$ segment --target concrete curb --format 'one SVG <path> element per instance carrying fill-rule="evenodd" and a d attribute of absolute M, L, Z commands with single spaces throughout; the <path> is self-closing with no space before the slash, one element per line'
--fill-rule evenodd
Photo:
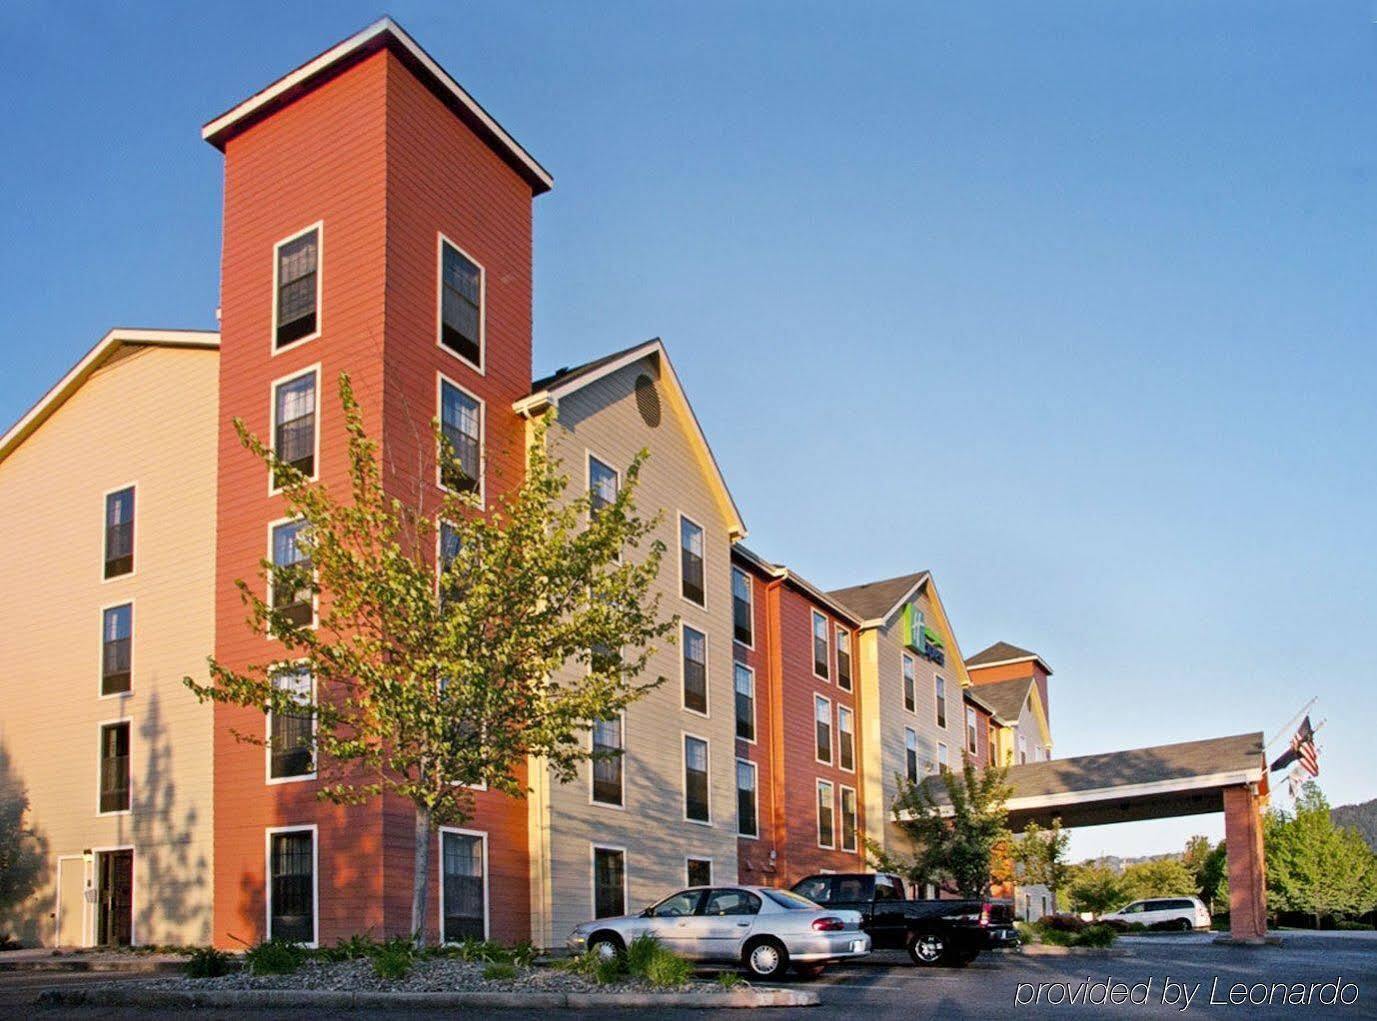
<path fill-rule="evenodd" d="M 347 1009 L 356 1008 L 449 1009 L 453 1008 L 596 1009 L 626 1008 L 631 1009 L 796 1007 L 815 1006 L 820 1002 L 817 992 L 800 990 L 739 988 L 718 992 L 640 993 L 398 992 L 345 992 L 308 990 L 176 990 L 105 986 L 78 988 L 57 988 L 42 990 L 37 1001 L 46 1006 L 87 1006 L 156 1008 Z"/>
<path fill-rule="evenodd" d="M 167 974 L 182 974 L 187 966 L 185 961 L 130 960 L 124 961 L 68 959 L 0 961 L 0 974 L 13 973 L 102 973 L 136 975 Z"/>
<path fill-rule="evenodd" d="M 1071 956 L 1098 957 L 1103 958 L 1132 956 L 1132 951 L 1124 948 L 1103 947 L 1066 947 L 1049 944 L 1024 944 L 1019 952 L 1026 956 L 1037 956 L 1054 957 Z"/>

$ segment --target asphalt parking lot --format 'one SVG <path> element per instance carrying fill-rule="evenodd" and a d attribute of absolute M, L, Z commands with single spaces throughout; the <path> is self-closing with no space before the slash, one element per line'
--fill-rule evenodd
<path fill-rule="evenodd" d="M 985 955 L 966 969 L 916 969 L 900 955 L 876 954 L 860 963 L 831 970 L 807 986 L 820 992 L 822 1004 L 816 1008 L 772 1010 L 769 1021 L 832 1021 L 939 1018 L 1058 1017 L 1132 1018 L 1180 1016 L 1185 993 L 1192 994 L 1188 1014 L 1261 1017 L 1377 1017 L 1377 939 L 1304 934 L 1287 937 L 1283 947 L 1238 948 L 1213 945 L 1208 936 L 1128 937 L 1119 942 L 1129 955 L 1109 957 L 1038 957 L 1010 954 Z M 142 1019 L 146 1021 L 187 1021 L 186 1012 L 39 1009 L 32 1006 L 38 990 L 59 982 L 90 982 L 94 976 L 0 975 L 0 1016 Z M 423 1016 L 411 1011 L 359 1011 L 335 1014 L 350 1021 L 399 1021 Z M 266 1015 L 247 1011 L 194 1011 L 196 1021 L 244 1021 Z M 738 1011 L 664 1011 L 656 1016 L 701 1021 L 709 1017 L 741 1018 Z M 555 1012 L 507 1010 L 486 1015 L 506 1021 L 538 1017 L 548 1021 Z M 1236 982 L 1253 997 L 1266 996 L 1264 1004 L 1226 1003 Z M 1340 988 L 1346 1004 L 1313 1003 L 1329 988 Z M 567 1012 L 560 1016 L 581 1019 L 607 1016 L 608 1012 Z M 1103 1003 L 1113 988 L 1133 1002 Z M 1287 1004 L 1300 987 L 1313 1002 Z M 300 1016 L 314 1019 L 328 1015 L 302 1011 Z M 1063 1002 L 1074 994 L 1077 1005 Z M 1278 984 L 1286 990 L 1278 1000 Z"/>

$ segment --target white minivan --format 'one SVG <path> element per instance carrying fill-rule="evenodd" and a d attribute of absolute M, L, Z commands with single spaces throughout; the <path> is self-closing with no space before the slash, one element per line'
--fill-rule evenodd
<path fill-rule="evenodd" d="M 1155 929 L 1173 929 L 1183 931 L 1195 929 L 1209 929 L 1211 925 L 1211 914 L 1201 900 L 1194 896 L 1146 899 L 1135 901 L 1120 909 L 1102 916 L 1100 921 L 1111 925 L 1126 926 L 1136 923 Z"/>

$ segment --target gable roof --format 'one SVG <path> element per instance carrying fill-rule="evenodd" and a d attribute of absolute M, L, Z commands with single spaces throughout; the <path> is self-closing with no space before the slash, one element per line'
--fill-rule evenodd
<path fill-rule="evenodd" d="M 202 126 L 202 138 L 223 152 L 231 138 L 383 48 L 391 50 L 411 72 L 526 180 L 536 196 L 552 189 L 553 177 L 397 23 L 385 16 L 312 59 Z"/>
<path fill-rule="evenodd" d="M 0 462 L 4 459 L 49 418 L 99 369 L 127 347 L 150 346 L 218 350 L 220 343 L 219 332 L 191 330 L 165 330 L 134 328 L 115 328 L 108 332 L 0 438 Z"/>
<path fill-rule="evenodd" d="M 662 383 L 667 381 L 667 392 L 679 405 L 689 426 L 690 440 L 700 457 L 728 521 L 730 537 L 734 540 L 745 538 L 747 532 L 744 521 L 726 483 L 725 478 L 661 339 L 653 338 L 647 341 L 572 368 L 567 368 L 535 381 L 530 394 L 513 403 L 513 410 L 523 417 L 534 418 L 550 408 L 557 408 L 561 399 L 644 358 L 658 359 Z"/>
<path fill-rule="evenodd" d="M 910 600 L 911 596 L 931 575 L 926 570 L 897 577 L 830 591 L 830 596 L 850 608 L 866 622 L 885 621 Z"/>
<path fill-rule="evenodd" d="M 999 641 L 975 654 L 966 661 L 968 667 L 985 667 L 1022 662 L 1035 662 L 1050 676 L 1053 672 L 1050 667 L 1038 654 L 1003 641 Z"/>
<path fill-rule="evenodd" d="M 841 603 L 787 566 L 770 562 L 741 543 L 734 543 L 732 547 L 732 558 L 770 577 L 783 580 L 793 585 L 816 604 L 830 610 L 834 615 L 855 626 L 859 626 L 864 622 L 854 611 Z"/>
<path fill-rule="evenodd" d="M 995 715 L 1010 725 L 1017 723 L 1034 681 L 1030 678 L 1015 679 L 976 686 L 974 690 L 978 693 L 980 699 L 991 708 Z"/>

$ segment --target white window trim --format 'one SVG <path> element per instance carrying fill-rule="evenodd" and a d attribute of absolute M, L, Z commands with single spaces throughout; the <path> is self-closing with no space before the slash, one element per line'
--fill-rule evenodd
<path fill-rule="evenodd" d="M 839 849 L 847 853 L 855 853 L 859 847 L 859 824 L 860 818 L 859 805 L 855 788 L 847 785 L 838 785 L 837 806 L 837 822 L 841 838 L 838 842 Z M 855 823 L 850 831 L 852 846 L 848 847 L 846 842 L 847 830 L 845 823 L 845 814 L 843 808 L 846 792 L 851 792 L 853 804 L 853 818 Z"/>
<path fill-rule="evenodd" d="M 907 779 L 913 782 L 918 782 L 922 777 L 919 760 L 919 745 L 917 731 L 910 727 L 904 727 L 904 774 Z M 911 734 L 913 738 L 914 768 L 911 776 L 908 766 L 908 758 L 909 746 L 908 739 Z"/>
<path fill-rule="evenodd" d="M 487 281 L 486 267 L 468 251 L 456 243 L 442 232 L 438 232 L 437 238 L 436 287 L 436 346 L 482 377 L 486 372 L 486 325 L 487 303 L 486 285 Z M 467 358 L 445 345 L 443 341 L 443 263 L 444 249 L 447 244 L 479 269 L 479 364 L 475 364 Z"/>
<path fill-rule="evenodd" d="M 696 884 L 701 888 L 710 888 L 715 886 L 714 876 L 715 874 L 715 865 L 714 858 L 710 856 L 698 854 L 690 854 L 685 856 L 684 860 L 685 864 L 685 887 L 692 887 L 694 884 L 689 883 L 688 876 L 688 863 L 692 861 L 706 862 L 709 870 L 709 878 L 707 884 Z"/>
<path fill-rule="evenodd" d="M 972 756 L 979 756 L 979 724 L 978 715 L 972 707 L 965 705 L 966 752 Z"/>
<path fill-rule="evenodd" d="M 597 890 L 596 857 L 598 851 L 604 851 L 620 853 L 622 857 L 622 878 L 623 912 L 630 910 L 629 886 L 629 856 L 626 848 L 622 846 L 590 842 L 590 918 L 597 918 Z"/>
<path fill-rule="evenodd" d="M 446 833 L 464 836 L 478 837 L 481 841 L 483 861 L 483 939 L 488 939 L 490 935 L 490 887 L 491 863 L 489 853 L 488 833 L 484 831 L 465 829 L 452 826 L 438 826 L 437 831 L 437 870 L 438 900 L 437 929 L 440 945 L 454 945 L 453 941 L 446 941 L 444 934 L 444 871 L 443 840 Z"/>
<path fill-rule="evenodd" d="M 676 511 L 676 526 L 675 545 L 678 581 L 678 595 L 681 602 L 704 610 L 708 609 L 708 548 L 706 528 L 695 519 L 681 511 Z M 698 528 L 702 538 L 703 586 L 703 600 L 701 604 L 689 599 L 684 593 L 683 558 L 683 525 L 685 521 Z"/>
<path fill-rule="evenodd" d="M 96 816 L 108 818 L 132 815 L 135 796 L 135 731 L 132 717 L 125 715 L 118 717 L 97 721 L 96 726 L 98 737 L 96 759 Z M 101 778 L 101 763 L 103 759 L 103 743 L 100 739 L 106 727 L 115 725 L 126 722 L 129 726 L 129 808 L 109 812 L 100 810 Z"/>
<path fill-rule="evenodd" d="M 680 743 L 681 759 L 680 781 L 681 779 L 682 809 L 683 821 L 696 825 L 708 827 L 713 825 L 712 801 L 711 742 L 704 736 L 683 730 Z M 708 816 L 706 820 L 693 819 L 688 814 L 687 767 L 687 743 L 690 738 L 703 743 L 705 752 L 705 768 L 707 783 L 707 804 Z"/>
<path fill-rule="evenodd" d="M 278 834 L 309 831 L 312 836 L 312 908 L 313 918 L 312 941 L 300 945 L 313 949 L 318 947 L 320 918 L 319 913 L 319 840 L 318 825 L 314 823 L 271 827 L 265 828 L 264 863 L 265 926 L 264 935 L 265 939 L 271 939 L 272 897 L 271 855 L 272 837 Z"/>
<path fill-rule="evenodd" d="M 584 491 L 591 499 L 592 491 L 592 461 L 597 460 L 601 465 L 614 473 L 617 481 L 617 491 L 619 496 L 623 483 L 623 474 L 621 469 L 612 464 L 610 460 L 596 453 L 589 448 L 585 448 L 584 464 L 585 468 L 585 480 Z M 589 518 L 591 523 L 592 513 L 591 504 L 589 510 Z"/>
<path fill-rule="evenodd" d="M 317 677 L 309 668 L 305 671 L 311 680 L 310 704 L 312 711 L 312 762 L 314 767 L 309 773 L 291 776 L 275 778 L 271 776 L 271 766 L 272 750 L 271 744 L 272 728 L 272 715 L 271 707 L 265 715 L 265 738 L 264 752 L 265 784 L 270 785 L 279 785 L 289 783 L 317 780 L 319 763 L 316 737 L 318 730 L 318 717 L 316 711 L 318 695 Z M 307 661 L 303 660 L 292 663 L 276 663 L 270 669 L 269 678 L 273 669 L 294 669 L 304 666 Z"/>
<path fill-rule="evenodd" d="M 134 658 L 136 627 L 136 616 L 135 599 L 132 597 L 99 607 L 100 620 L 96 675 L 98 700 L 122 699 L 131 697 L 135 694 L 134 677 Z M 124 692 L 114 692 L 107 694 L 103 692 L 104 674 L 104 657 L 105 635 L 104 628 L 105 614 L 109 611 L 124 606 L 130 607 L 130 689 Z"/>
<path fill-rule="evenodd" d="M 813 721 L 812 732 L 815 761 L 819 765 L 833 766 L 836 760 L 835 751 L 835 723 L 832 700 L 815 692 L 813 702 Z M 819 720 L 817 710 L 819 703 L 825 704 L 827 708 L 828 744 L 828 759 L 823 759 L 818 756 L 817 727 Z"/>
<path fill-rule="evenodd" d="M 916 661 L 913 656 L 904 651 L 901 655 L 901 704 L 904 711 L 917 716 L 917 676 Z M 905 684 L 911 676 L 912 680 L 913 703 L 911 707 L 907 704 Z M 904 667 L 910 667 L 910 673 L 904 674 Z"/>
<path fill-rule="evenodd" d="M 751 793 L 756 830 L 755 834 L 748 834 L 741 831 L 740 826 L 739 801 L 740 788 L 737 782 L 736 774 L 733 775 L 733 788 L 738 802 L 737 821 L 737 837 L 741 839 L 760 840 L 759 793 L 758 764 L 748 759 L 737 757 L 735 761 L 738 765 L 743 764 L 750 768 L 752 779 Z"/>
<path fill-rule="evenodd" d="M 131 852 L 130 938 L 130 946 L 139 946 L 137 927 L 138 921 L 138 852 L 134 844 L 118 844 L 90 848 L 92 866 L 91 885 L 93 896 L 98 895 L 99 883 L 99 855 L 126 850 Z M 91 948 L 95 946 L 98 926 L 97 912 L 93 906 L 88 916 L 83 908 L 83 916 L 85 935 Z M 85 856 L 61 856 L 63 857 L 83 857 Z"/>
<path fill-rule="evenodd" d="M 733 660 L 733 733 L 735 740 L 751 745 L 756 745 L 758 741 L 757 720 L 757 698 L 756 671 L 748 665 L 738 660 Z M 750 738 L 744 738 L 736 733 L 736 670 L 743 670 L 749 675 L 751 684 L 751 731 L 754 736 Z"/>
<path fill-rule="evenodd" d="M 618 711 L 621 724 L 621 747 L 622 777 L 621 788 L 622 804 L 615 804 L 597 800 L 594 796 L 593 790 L 594 786 L 593 759 L 589 759 L 588 802 L 591 806 L 619 811 L 626 811 L 627 804 L 626 764 L 628 760 L 627 749 L 627 712 L 623 709 Z M 593 726 L 589 725 L 588 738 L 590 752 L 594 747 L 594 739 Z"/>
<path fill-rule="evenodd" d="M 272 254 L 271 326 L 269 338 L 270 356 L 275 356 L 294 349 L 318 338 L 322 333 L 323 321 L 324 231 L 323 218 L 274 243 Z M 317 231 L 316 300 L 315 304 L 316 328 L 314 332 L 280 347 L 276 344 L 278 328 L 278 300 L 280 269 L 279 251 L 283 246 L 313 231 Z"/>
<path fill-rule="evenodd" d="M 477 492 L 477 498 L 481 505 L 486 506 L 487 431 L 486 422 L 486 403 L 482 398 L 447 375 L 442 371 L 438 371 L 436 382 L 436 420 L 443 428 L 443 387 L 447 383 L 478 404 L 479 443 L 479 472 Z M 443 485 L 443 462 L 440 455 L 440 441 L 437 435 L 435 451 L 436 455 L 435 478 L 436 484 L 443 492 L 456 492 Z"/>
<path fill-rule="evenodd" d="M 834 648 L 832 654 L 833 659 L 836 663 L 836 681 L 838 689 L 849 692 L 854 690 L 855 680 L 855 657 L 853 653 L 851 631 L 839 624 L 834 624 Z M 838 654 L 844 638 L 848 661 L 851 671 L 850 682 L 844 687 L 841 682 L 840 661 Z"/>
<path fill-rule="evenodd" d="M 855 774 L 857 763 L 855 725 L 855 714 L 852 708 L 838 703 L 836 707 L 836 758 L 837 768 L 843 772 Z M 841 726 L 842 713 L 850 717 L 851 727 L 849 732 L 850 736 L 852 765 L 848 767 L 842 764 L 842 758 L 840 754 L 843 742 L 842 740 L 843 730 Z"/>
<path fill-rule="evenodd" d="M 945 678 L 940 675 L 934 674 L 933 690 L 934 698 L 934 722 L 937 727 L 945 731 L 949 729 L 950 715 L 947 711 L 949 707 L 947 694 L 948 686 Z M 941 693 L 939 699 L 939 687 Z"/>
<path fill-rule="evenodd" d="M 456 528 L 456 523 L 447 519 L 437 516 L 435 520 L 435 590 L 436 598 L 439 598 L 442 573 L 442 527 L 447 524 Z"/>
<path fill-rule="evenodd" d="M 836 786 L 831 780 L 817 779 L 815 786 L 815 834 L 818 848 L 832 850 L 836 850 Z M 822 799 L 821 794 L 824 787 L 828 788 L 832 811 L 832 817 L 830 831 L 830 843 L 824 843 L 821 838 Z"/>
<path fill-rule="evenodd" d="M 734 643 L 744 649 L 754 651 L 755 647 L 754 640 L 755 633 L 754 608 L 754 578 L 742 568 L 733 565 L 731 569 L 733 580 L 738 574 L 746 580 L 746 588 L 748 595 L 747 601 L 751 626 L 752 641 L 748 643 L 742 641 L 736 637 L 734 620 L 732 630 Z M 735 603 L 735 593 L 733 588 L 733 608 Z"/>
<path fill-rule="evenodd" d="M 275 564 L 273 557 L 274 548 L 273 537 L 274 530 L 279 526 L 305 521 L 303 518 L 289 516 L 269 521 L 267 527 L 267 560 L 271 563 Z M 319 624 L 319 592 L 312 591 L 312 618 L 309 628 L 314 630 Z M 266 581 L 266 595 L 267 605 L 271 608 L 273 604 L 273 576 L 269 571 Z M 318 574 L 313 564 L 313 578 L 317 578 Z M 268 638 L 274 637 L 269 629 Z"/>
<path fill-rule="evenodd" d="M 320 451 L 321 423 L 321 392 L 322 380 L 321 363 L 317 362 L 311 365 L 279 377 L 269 384 L 270 396 L 268 445 L 276 455 L 277 391 L 282 384 L 295 381 L 306 375 L 315 375 L 315 398 L 313 438 L 313 473 L 308 477 L 308 481 L 315 482 L 320 479 Z M 274 472 L 268 468 L 268 493 L 270 497 L 281 493 L 282 489 L 274 485 Z"/>
<path fill-rule="evenodd" d="M 832 644 L 834 640 L 830 634 L 831 630 L 827 616 L 815 609 L 810 611 L 810 656 L 812 675 L 825 683 L 830 683 L 830 675 L 833 671 L 832 666 Z M 816 667 L 816 655 L 817 625 L 820 620 L 823 625 L 824 639 L 823 643 L 826 650 L 826 664 L 827 674 L 818 674 Z"/>
<path fill-rule="evenodd" d="M 680 620 L 680 643 L 679 654 L 680 676 L 680 709 L 693 715 L 707 719 L 711 719 L 711 682 L 710 659 L 710 638 L 707 631 Z M 704 692 L 705 710 L 701 711 L 686 706 L 686 653 L 685 632 L 686 628 L 703 636 L 704 666 Z"/>
<path fill-rule="evenodd" d="M 944 742 L 938 741 L 936 747 L 936 753 L 934 762 L 939 771 L 944 767 L 950 769 L 951 767 L 949 749 L 948 745 Z"/>
<path fill-rule="evenodd" d="M 138 573 L 141 560 L 139 550 L 140 528 L 138 523 L 140 503 L 139 491 L 140 483 L 136 480 L 107 489 L 101 496 L 100 556 L 98 560 L 98 580 L 103 584 L 118 582 L 135 577 Z M 133 490 L 134 514 L 132 525 L 131 554 L 134 568 L 128 572 L 107 578 L 105 574 L 106 553 L 107 503 L 109 496 L 126 490 Z"/>

